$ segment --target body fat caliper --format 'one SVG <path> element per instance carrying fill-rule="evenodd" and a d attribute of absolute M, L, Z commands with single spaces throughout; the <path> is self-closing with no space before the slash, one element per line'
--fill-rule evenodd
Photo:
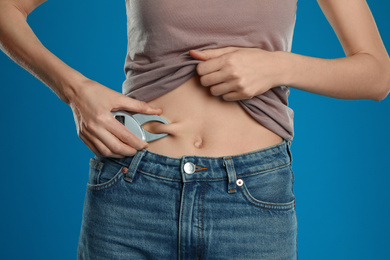
<path fill-rule="evenodd" d="M 168 121 L 162 117 L 157 115 L 151 115 L 139 113 L 137 114 L 132 114 L 128 112 L 124 111 L 116 111 L 112 113 L 116 119 L 120 122 L 135 135 L 142 140 L 148 142 L 154 141 L 162 138 L 168 135 L 167 133 L 155 134 L 148 132 L 141 126 L 147 122 L 156 121 L 160 122 L 168 125 Z"/>

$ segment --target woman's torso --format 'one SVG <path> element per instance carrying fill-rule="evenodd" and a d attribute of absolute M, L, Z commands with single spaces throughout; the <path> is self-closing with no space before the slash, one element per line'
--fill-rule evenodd
<path fill-rule="evenodd" d="M 173 90 L 149 102 L 150 105 L 162 108 L 164 113 L 161 116 L 168 120 L 169 124 L 164 124 L 156 122 L 150 122 L 143 125 L 144 129 L 153 133 L 168 133 L 169 135 L 161 139 L 151 142 L 148 148 L 149 151 L 173 157 L 180 157 L 184 155 L 213 156 L 221 156 L 239 154 L 256 150 L 277 144 L 282 142 L 282 138 L 278 135 L 264 127 L 255 120 L 236 102 L 224 101 L 221 97 L 211 96 L 209 89 L 201 86 L 197 75 Z"/>
<path fill-rule="evenodd" d="M 164 109 L 162 116 L 171 123 L 167 125 L 155 122 L 143 125 L 145 129 L 155 133 L 168 132 L 168 136 L 150 143 L 148 150 L 169 156 L 178 157 L 185 155 L 220 156 L 238 154 L 264 148 L 281 142 L 283 138 L 290 141 L 293 135 L 292 118 L 293 114 L 287 105 L 288 90 L 285 86 L 276 88 L 250 100 L 239 102 L 228 102 L 211 95 L 208 88 L 201 86 L 195 72 L 196 66 L 200 61 L 193 59 L 187 52 L 192 49 L 201 50 L 231 46 L 244 47 L 255 47 L 270 51 L 290 51 L 296 15 L 296 0 L 279 0 L 267 1 L 249 0 L 244 2 L 220 0 L 211 1 L 203 0 L 189 2 L 176 0 L 157 1 L 151 0 L 126 0 L 128 33 L 128 51 L 125 66 L 126 80 L 123 85 L 123 94 Z"/>

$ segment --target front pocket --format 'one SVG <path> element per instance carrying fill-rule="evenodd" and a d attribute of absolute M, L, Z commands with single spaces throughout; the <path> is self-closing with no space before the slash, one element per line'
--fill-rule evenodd
<path fill-rule="evenodd" d="M 295 204 L 295 197 L 293 191 L 293 175 L 290 166 L 286 166 L 271 171 L 253 176 L 243 177 L 237 181 L 239 190 L 246 202 L 253 206 L 273 210 L 288 210 L 294 208 Z"/>
<path fill-rule="evenodd" d="M 123 178 L 125 173 L 122 172 L 122 168 L 125 167 L 119 163 L 113 161 L 108 158 L 94 159 L 96 158 L 90 158 L 89 169 L 89 181 L 87 185 L 87 189 L 93 191 L 97 191 L 109 189 L 117 183 Z"/>

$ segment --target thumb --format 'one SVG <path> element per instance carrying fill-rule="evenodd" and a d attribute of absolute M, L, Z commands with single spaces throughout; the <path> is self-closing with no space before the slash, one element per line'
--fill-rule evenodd
<path fill-rule="evenodd" d="M 206 51 L 192 50 L 190 50 L 189 52 L 190 56 L 191 56 L 196 59 L 198 60 L 205 61 L 209 59 L 208 55 L 204 52 Z"/>
<path fill-rule="evenodd" d="M 153 114 L 160 115 L 162 114 L 162 110 L 163 109 L 152 106 L 147 103 L 146 102 L 137 100 L 129 97 L 125 95 L 124 96 L 120 103 L 119 102 L 118 110 L 123 110 L 132 112 L 136 112 L 146 114 Z"/>
<path fill-rule="evenodd" d="M 205 61 L 210 59 L 219 57 L 225 54 L 233 52 L 237 50 L 237 48 L 233 47 L 225 47 L 223 48 L 211 49 L 201 50 L 203 51 L 195 50 L 190 50 L 189 53 L 193 58 L 200 60 Z"/>

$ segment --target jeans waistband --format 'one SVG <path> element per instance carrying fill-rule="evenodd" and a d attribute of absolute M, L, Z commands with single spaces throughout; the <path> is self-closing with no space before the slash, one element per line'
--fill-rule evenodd
<path fill-rule="evenodd" d="M 242 177 L 248 175 L 256 174 L 286 165 L 291 164 L 292 158 L 290 150 L 290 143 L 285 140 L 281 143 L 273 146 L 258 150 L 241 154 L 217 157 L 199 156 L 183 156 L 180 158 L 167 156 L 149 151 L 145 149 L 138 150 L 135 155 L 119 159 L 109 158 L 125 167 L 128 167 L 127 179 L 130 180 L 134 177 L 135 172 L 139 171 L 146 174 L 173 181 L 181 181 L 185 182 L 196 181 L 216 181 L 226 179 L 233 180 L 237 177 Z"/>

